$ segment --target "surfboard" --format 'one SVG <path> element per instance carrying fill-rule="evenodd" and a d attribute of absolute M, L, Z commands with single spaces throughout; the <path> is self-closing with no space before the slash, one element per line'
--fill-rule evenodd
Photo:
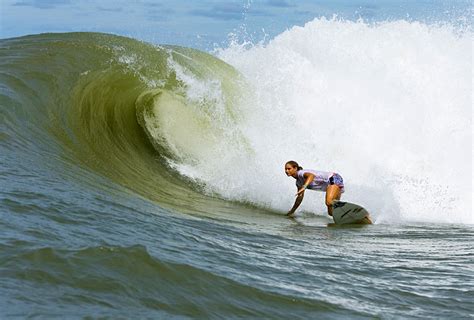
<path fill-rule="evenodd" d="M 365 208 L 353 203 L 341 201 L 335 201 L 333 204 L 333 219 L 335 223 L 339 225 L 346 224 L 372 224 L 370 217 L 370 215 Z"/>

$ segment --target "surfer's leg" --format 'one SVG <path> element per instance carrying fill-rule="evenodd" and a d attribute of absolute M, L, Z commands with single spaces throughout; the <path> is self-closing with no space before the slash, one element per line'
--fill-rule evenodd
<path fill-rule="evenodd" d="M 340 200 L 341 196 L 341 192 L 340 188 L 336 185 L 329 185 L 326 191 L 326 196 L 325 201 L 328 208 L 328 215 L 332 216 L 332 210 L 333 212 L 332 204 L 334 200 Z"/>

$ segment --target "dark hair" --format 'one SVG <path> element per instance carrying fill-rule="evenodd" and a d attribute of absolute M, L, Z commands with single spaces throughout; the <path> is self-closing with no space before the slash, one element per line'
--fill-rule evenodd
<path fill-rule="evenodd" d="M 292 161 L 289 161 L 285 164 L 288 164 L 292 166 L 292 167 L 296 167 L 298 171 L 301 170 L 302 170 L 304 169 L 300 166 L 299 165 L 296 161 L 290 160 Z"/>

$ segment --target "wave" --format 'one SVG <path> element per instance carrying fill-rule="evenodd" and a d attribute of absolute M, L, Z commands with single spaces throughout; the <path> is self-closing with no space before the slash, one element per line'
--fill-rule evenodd
<path fill-rule="evenodd" d="M 322 18 L 285 32 L 266 44 L 242 45 L 234 44 L 211 55 L 193 49 L 174 46 L 157 46 L 118 36 L 89 33 L 47 34 L 1 40 L 1 84 L 0 103 L 6 126 L 0 142 L 8 148 L 20 150 L 44 165 L 64 164 L 94 172 L 144 197 L 181 213 L 204 214 L 226 213 L 234 219 L 250 204 L 264 209 L 284 211 L 291 205 L 293 184 L 283 173 L 282 166 L 288 159 L 295 159 L 305 166 L 341 172 L 347 182 L 346 199 L 365 205 L 381 223 L 408 220 L 472 223 L 470 69 L 470 32 L 459 32 L 448 26 L 430 26 L 415 22 L 397 21 L 372 25 Z M 109 188 L 77 170 L 65 170 L 61 175 L 101 189 Z M 303 211 L 324 212 L 324 202 L 315 197 L 304 202 Z"/>
<path fill-rule="evenodd" d="M 101 190 L 112 187 L 90 176 L 91 172 L 99 175 L 142 196 L 182 213 L 211 213 L 213 208 L 221 212 L 229 206 L 218 199 L 204 194 L 199 184 L 171 169 L 172 161 L 197 161 L 189 151 L 204 150 L 217 139 L 218 134 L 211 118 L 216 108 L 230 108 L 236 91 L 233 81 L 238 81 L 236 70 L 208 54 L 191 49 L 172 46 L 155 46 L 131 39 L 112 35 L 88 33 L 37 35 L 1 41 L 2 70 L 1 75 L 2 88 L 0 103 L 6 124 L 1 145 L 20 153 L 34 163 L 33 167 L 51 166 L 57 168 L 58 178 L 69 178 Z M 196 82 L 207 81 L 222 89 L 222 104 L 192 96 L 186 96 L 186 83 L 176 77 L 178 67 L 191 73 Z M 233 111 L 220 110 L 227 113 L 231 119 Z M 194 137 L 191 144 L 185 143 Z"/>

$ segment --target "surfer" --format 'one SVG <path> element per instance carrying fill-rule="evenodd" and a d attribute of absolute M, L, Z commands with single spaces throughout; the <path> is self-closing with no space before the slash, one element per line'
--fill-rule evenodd
<path fill-rule="evenodd" d="M 287 214 L 288 216 L 293 217 L 296 210 L 300 205 L 304 197 L 304 193 L 306 189 L 321 191 L 326 192 L 325 202 L 328 209 L 328 215 L 332 216 L 332 210 L 333 212 L 332 204 L 334 200 L 340 200 L 341 195 L 344 191 L 344 186 L 342 177 L 338 173 L 312 170 L 304 170 L 296 161 L 288 161 L 285 165 L 285 172 L 287 176 L 295 178 L 297 190 L 295 203 Z"/>

